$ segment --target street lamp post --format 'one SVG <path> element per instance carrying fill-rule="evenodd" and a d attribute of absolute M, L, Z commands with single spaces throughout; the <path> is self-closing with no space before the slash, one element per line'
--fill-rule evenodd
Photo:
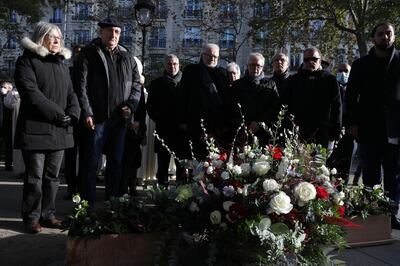
<path fill-rule="evenodd" d="M 135 17 L 138 24 L 142 29 L 142 58 L 143 70 L 145 66 L 145 53 L 146 31 L 146 27 L 150 26 L 153 20 L 154 16 L 155 4 L 151 1 L 153 0 L 138 0 L 134 7 L 135 11 Z"/>

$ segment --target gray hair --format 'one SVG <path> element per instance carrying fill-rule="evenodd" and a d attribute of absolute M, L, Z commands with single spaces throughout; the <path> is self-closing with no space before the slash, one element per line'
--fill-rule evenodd
<path fill-rule="evenodd" d="M 249 64 L 250 60 L 253 58 L 258 58 L 262 60 L 264 66 L 265 62 L 265 60 L 264 56 L 260 53 L 256 52 L 252 52 L 254 53 L 250 53 L 247 60 L 247 64 Z"/>
<path fill-rule="evenodd" d="M 319 49 L 315 47 L 308 47 L 310 48 L 306 48 L 303 53 L 304 54 L 307 52 L 314 52 L 312 53 L 317 52 L 321 58 L 322 56 L 322 55 Z M 322 58 L 321 59 L 322 61 Z"/>
<path fill-rule="evenodd" d="M 172 59 L 177 59 L 179 63 L 179 58 L 174 54 L 168 54 L 165 56 L 164 63 L 166 64 Z"/>
<path fill-rule="evenodd" d="M 208 50 L 215 49 L 219 51 L 219 46 L 216 44 L 212 43 L 208 43 L 204 45 L 202 51 L 202 53 L 204 53 L 208 51 Z"/>
<path fill-rule="evenodd" d="M 289 66 L 290 62 L 288 56 L 284 53 L 281 52 L 276 54 L 272 57 L 272 61 L 273 63 L 276 59 L 280 58 L 284 58 L 287 62 Z"/>
<path fill-rule="evenodd" d="M 241 72 L 240 68 L 238 64 L 234 62 L 229 62 L 231 63 L 227 64 L 226 69 L 228 71 L 231 69 L 236 69 L 236 70 L 238 73 L 239 77 L 241 76 Z"/>
<path fill-rule="evenodd" d="M 38 22 L 31 37 L 31 40 L 35 43 L 41 46 L 43 45 L 43 41 L 45 36 L 54 30 L 58 32 L 61 38 L 60 41 L 60 45 L 61 51 L 64 47 L 64 42 L 60 28 L 57 25 L 49 23 L 43 21 L 39 21 L 41 22 Z"/>

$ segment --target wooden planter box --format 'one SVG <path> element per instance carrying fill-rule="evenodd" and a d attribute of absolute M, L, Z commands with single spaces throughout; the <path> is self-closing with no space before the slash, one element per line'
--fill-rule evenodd
<path fill-rule="evenodd" d="M 154 265 L 154 263 L 157 251 L 157 243 L 161 237 L 156 234 L 148 234 L 145 233 L 141 234 L 103 235 L 97 238 L 77 237 L 67 237 L 66 258 L 66 265 L 71 266 L 118 266 L 132 265 L 139 266 L 147 266 Z"/>
<path fill-rule="evenodd" d="M 375 245 L 386 244 L 390 243 L 394 241 L 391 235 L 391 220 L 390 215 L 384 214 L 379 215 L 371 215 L 364 219 L 357 217 L 353 219 L 347 218 L 352 222 L 362 226 L 361 228 L 346 228 L 347 234 L 346 241 L 350 247 Z"/>

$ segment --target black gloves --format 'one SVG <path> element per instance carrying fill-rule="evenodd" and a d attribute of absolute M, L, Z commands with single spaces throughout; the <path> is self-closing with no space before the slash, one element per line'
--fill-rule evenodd
<path fill-rule="evenodd" d="M 68 115 L 63 115 L 61 116 L 57 116 L 56 123 L 57 126 L 61 127 L 65 127 L 65 128 L 71 125 L 72 120 L 70 116 Z"/>

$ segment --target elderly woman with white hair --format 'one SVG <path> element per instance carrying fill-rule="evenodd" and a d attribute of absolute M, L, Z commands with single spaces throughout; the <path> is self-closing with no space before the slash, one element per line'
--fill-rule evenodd
<path fill-rule="evenodd" d="M 29 233 L 39 233 L 42 226 L 46 227 L 57 228 L 61 226 L 61 221 L 55 217 L 55 201 L 59 183 L 59 172 L 63 156 L 64 149 L 74 146 L 72 124 L 78 121 L 80 110 L 76 96 L 73 90 L 68 68 L 63 60 L 71 58 L 71 52 L 65 48 L 61 32 L 56 25 L 40 21 L 35 28 L 31 38 L 25 38 L 21 41 L 25 52 L 17 59 L 15 74 L 15 80 L 21 99 L 21 103 L 15 139 L 15 147 L 22 150 L 26 170 L 24 180 L 22 214 L 25 230 Z"/>

